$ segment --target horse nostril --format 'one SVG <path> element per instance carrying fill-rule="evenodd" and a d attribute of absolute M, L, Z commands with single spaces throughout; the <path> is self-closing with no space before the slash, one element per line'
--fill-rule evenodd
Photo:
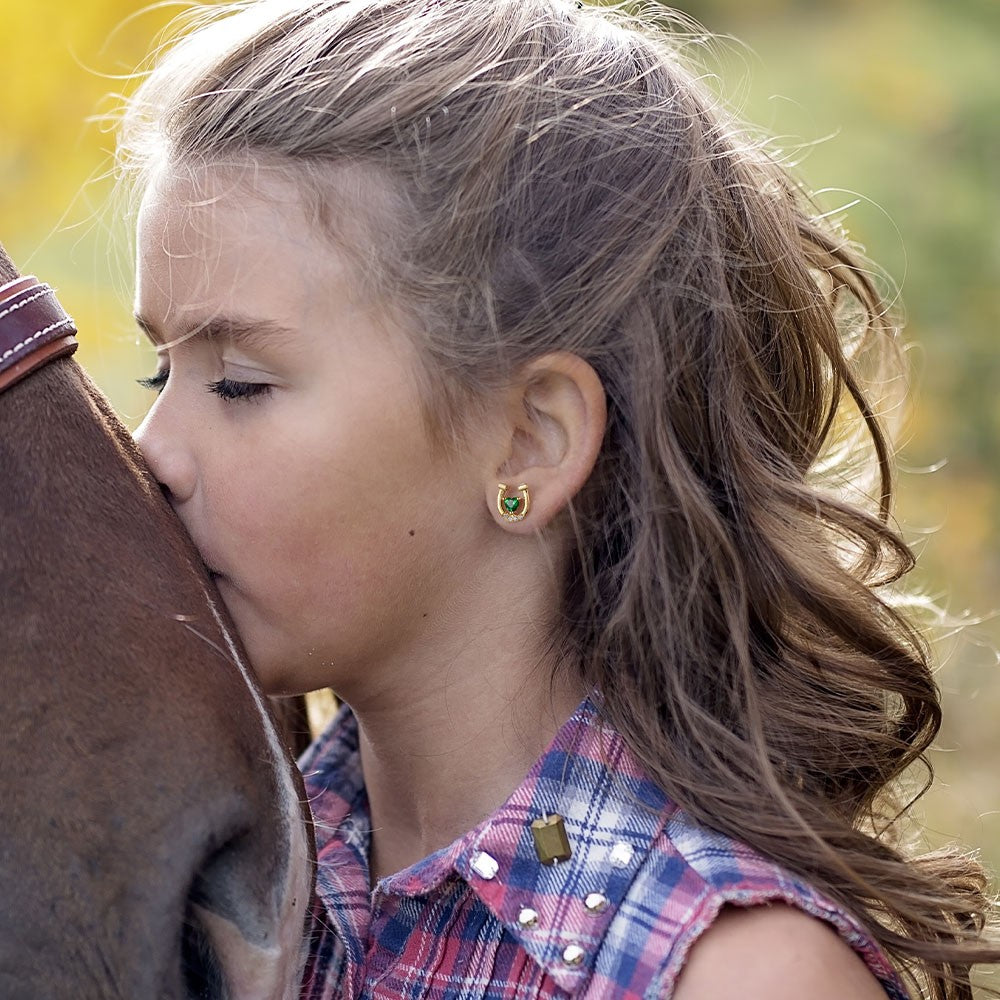
<path fill-rule="evenodd" d="M 226 1000 L 225 982 L 222 967 L 208 934 L 201 922 L 188 904 L 182 932 L 181 957 L 184 992 L 183 1000 Z"/>

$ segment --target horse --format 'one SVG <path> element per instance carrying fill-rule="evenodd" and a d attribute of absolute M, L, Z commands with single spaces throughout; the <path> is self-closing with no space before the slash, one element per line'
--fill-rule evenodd
<path fill-rule="evenodd" d="M 0 901 L 0 997 L 39 1000 L 289 1000 L 298 996 L 312 905 L 314 860 L 301 780 L 205 569 L 130 437 L 99 390 L 72 357 L 76 330 L 47 285 L 20 275 L 0 245 L 0 725 Z"/>

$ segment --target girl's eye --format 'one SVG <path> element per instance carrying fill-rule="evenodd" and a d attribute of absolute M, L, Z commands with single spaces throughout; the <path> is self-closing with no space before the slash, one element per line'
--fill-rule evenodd
<path fill-rule="evenodd" d="M 266 383 L 255 383 L 235 381 L 227 378 L 223 378 L 217 381 L 207 383 L 207 388 L 225 400 L 260 398 L 270 393 L 272 386 Z"/>
<path fill-rule="evenodd" d="M 156 372 L 151 376 L 137 379 L 137 383 L 142 387 L 156 391 L 157 393 L 161 392 L 167 382 L 169 375 L 169 369 L 163 369 Z"/>

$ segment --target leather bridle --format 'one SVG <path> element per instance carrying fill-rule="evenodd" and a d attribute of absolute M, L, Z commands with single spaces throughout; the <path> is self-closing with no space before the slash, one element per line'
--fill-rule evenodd
<path fill-rule="evenodd" d="M 79 345 L 74 335 L 78 332 L 73 321 L 59 304 L 51 287 L 32 276 L 25 276 L 0 287 L 0 393 L 48 362 L 73 353 Z"/>

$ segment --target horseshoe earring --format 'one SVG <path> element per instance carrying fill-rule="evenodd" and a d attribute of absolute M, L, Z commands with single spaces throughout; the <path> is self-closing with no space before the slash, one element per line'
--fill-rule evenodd
<path fill-rule="evenodd" d="M 523 483 L 516 488 L 523 495 L 520 497 L 510 497 L 504 496 L 508 489 L 507 484 L 498 483 L 497 511 L 508 522 L 522 521 L 527 514 L 530 506 L 530 498 L 527 485 Z"/>

